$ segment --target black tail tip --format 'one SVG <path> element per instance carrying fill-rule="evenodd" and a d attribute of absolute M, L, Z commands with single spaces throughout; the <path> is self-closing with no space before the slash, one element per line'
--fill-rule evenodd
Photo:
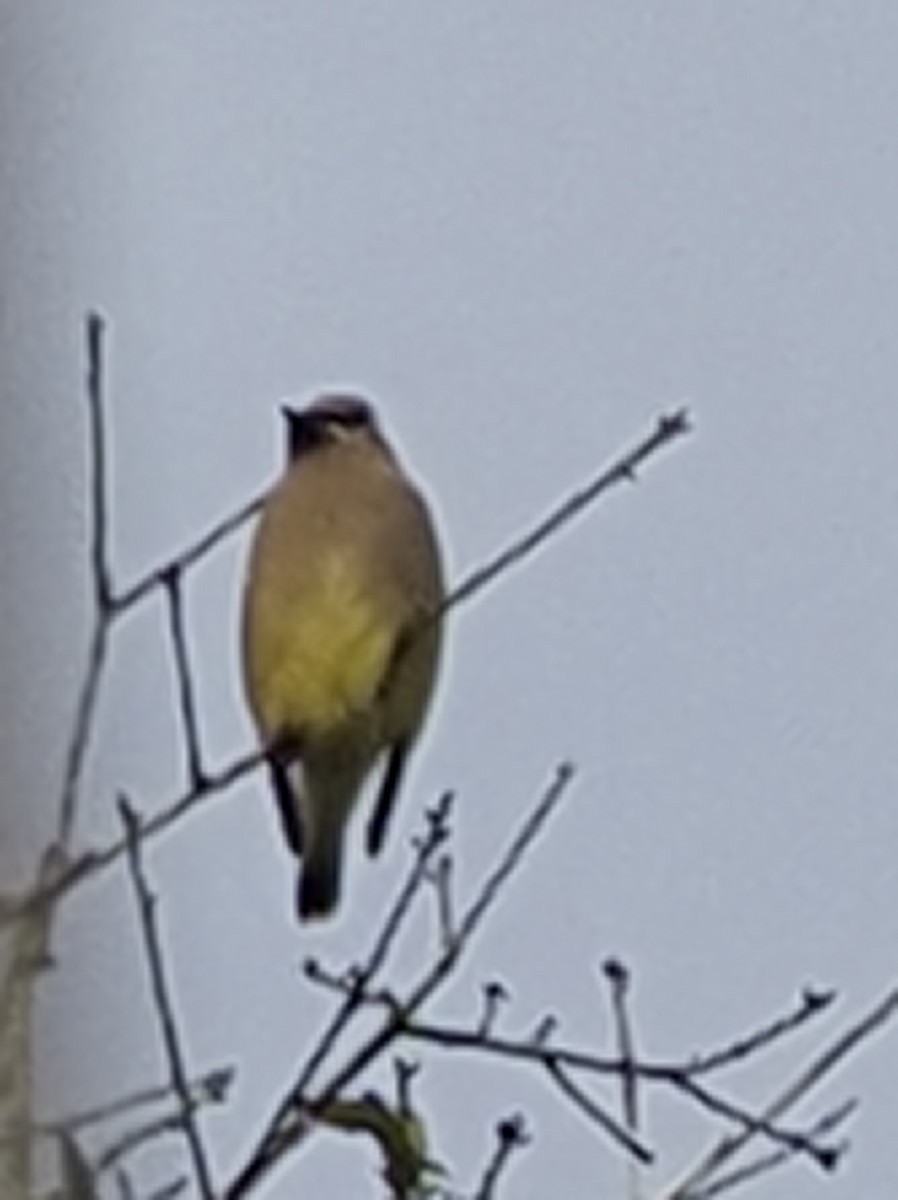
<path fill-rule="evenodd" d="M 339 899 L 339 881 L 335 873 L 311 869 L 307 866 L 301 872 L 299 877 L 296 898 L 296 908 L 299 921 L 303 922 L 326 919 L 335 912 Z"/>

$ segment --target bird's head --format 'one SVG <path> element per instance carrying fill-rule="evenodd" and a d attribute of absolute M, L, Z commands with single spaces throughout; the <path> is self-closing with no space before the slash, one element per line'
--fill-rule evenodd
<path fill-rule="evenodd" d="M 333 393 L 320 396 L 308 406 L 298 409 L 284 404 L 281 410 L 287 424 L 287 443 L 288 461 L 292 462 L 313 450 L 341 443 L 374 443 L 382 452 L 387 449 L 372 406 L 361 396 L 345 393 Z"/>

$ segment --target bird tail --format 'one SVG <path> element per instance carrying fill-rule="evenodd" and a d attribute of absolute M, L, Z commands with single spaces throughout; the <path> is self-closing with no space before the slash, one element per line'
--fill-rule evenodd
<path fill-rule="evenodd" d="M 364 764 L 344 763 L 336 765 L 331 761 L 324 764 L 317 762 L 306 763 L 298 795 L 303 835 L 300 872 L 297 893 L 297 913 L 301 921 L 324 918 L 333 912 L 340 898 L 344 836 L 345 829 L 362 780 Z"/>
<path fill-rule="evenodd" d="M 300 869 L 297 891 L 297 913 L 300 921 L 324 918 L 334 911 L 339 901 L 342 870 L 342 831 L 328 831 L 327 837 L 323 835 L 318 837 L 304 855 Z"/>

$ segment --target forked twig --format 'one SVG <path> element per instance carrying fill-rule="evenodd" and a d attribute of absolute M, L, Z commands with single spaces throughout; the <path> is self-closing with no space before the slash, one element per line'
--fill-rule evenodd
<path fill-rule="evenodd" d="M 716 1174 L 762 1132 L 764 1126 L 770 1125 L 806 1095 L 852 1051 L 898 1012 L 898 986 L 889 991 L 872 1009 L 817 1055 L 762 1110 L 753 1126 L 719 1139 L 686 1174 L 681 1181 L 663 1193 L 659 1200 L 692 1200 L 712 1183 Z"/>
<path fill-rule="evenodd" d="M 288 1090 L 247 1162 L 224 1192 L 225 1200 L 243 1200 L 276 1163 L 305 1139 L 315 1126 L 315 1112 L 326 1108 L 392 1045 L 401 1038 L 415 1015 L 440 988 L 451 973 L 504 884 L 521 863 L 526 853 L 559 803 L 573 776 L 573 767 L 563 764 L 525 819 L 520 829 L 480 887 L 461 920 L 456 938 L 439 951 L 435 959 L 403 998 L 391 1002 L 380 1025 L 336 1070 L 324 1086 L 313 1097 L 306 1094 L 307 1067 L 301 1071 L 297 1080 Z M 337 1015 L 350 1003 L 359 1008 L 365 1000 L 364 991 L 355 995 L 350 991 Z"/>

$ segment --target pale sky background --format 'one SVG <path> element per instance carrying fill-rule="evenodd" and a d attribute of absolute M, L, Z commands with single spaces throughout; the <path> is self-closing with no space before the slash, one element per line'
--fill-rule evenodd
<path fill-rule="evenodd" d="M 455 578 L 650 428 L 659 412 L 688 400 L 698 431 L 523 569 L 455 617 L 440 695 L 382 862 L 363 864 L 356 827 L 342 917 L 317 933 L 292 923 L 292 870 L 260 777 L 245 781 L 148 853 L 193 1069 L 237 1065 L 234 1100 L 203 1123 L 217 1179 L 229 1178 L 248 1152 L 325 1012 L 296 969 L 309 952 L 337 965 L 360 953 L 402 870 L 423 807 L 447 786 L 456 790 L 460 886 L 475 885 L 562 757 L 580 770 L 562 813 L 510 891 L 440 1012 L 461 1019 L 474 1010 L 479 981 L 497 975 L 514 991 L 508 1031 L 526 1031 L 548 1008 L 561 1015 L 566 1039 L 608 1049 L 610 1031 L 596 964 L 614 952 L 634 970 L 639 1039 L 654 1056 L 677 1057 L 723 1042 L 786 1009 L 805 983 L 842 993 L 832 1033 L 894 984 L 898 970 L 898 621 L 898 137 L 898 7 L 889 0 L 504 3 L 124 3 L 0 0 L 0 430 L 2 886 L 23 885 L 54 826 L 61 763 L 88 636 L 82 317 L 93 306 L 111 317 L 110 421 L 116 578 L 125 583 L 190 541 L 268 482 L 281 462 L 277 402 L 339 382 L 367 392 L 434 505 Z M 63 912 L 38 1011 L 41 1111 L 55 1116 L 165 1077 L 125 876 L 118 871 L 80 890 Z M 505 1180 L 505 1198 L 624 1196 L 622 1157 L 561 1104 L 534 1073 L 431 1055 L 420 1086 L 436 1150 L 462 1191 L 478 1177 L 497 1117 L 522 1109 L 537 1139 Z M 119 629 L 78 831 L 80 845 L 113 835 L 117 788 L 149 813 L 181 787 L 171 677 L 154 604 Z M 898 1028 L 866 1046 L 800 1116 L 857 1094 L 852 1153 L 832 1180 L 802 1162 L 745 1192 L 766 1200 L 885 1198 L 897 1194 Z M 251 744 L 237 672 L 236 624 L 245 538 L 235 539 L 191 577 L 189 611 L 206 741 L 218 766 Z M 371 1148 L 325 1137 L 273 1176 L 263 1196 L 379 1194 Z M 677 1173 L 708 1140 L 705 1120 L 662 1098 L 648 1112 L 659 1159 L 646 1193 Z M 822 1029 L 729 1083 L 730 1095 L 759 1102 L 820 1041 Z M 178 1142 L 147 1158 L 143 1183 L 160 1185 L 185 1162 Z"/>

